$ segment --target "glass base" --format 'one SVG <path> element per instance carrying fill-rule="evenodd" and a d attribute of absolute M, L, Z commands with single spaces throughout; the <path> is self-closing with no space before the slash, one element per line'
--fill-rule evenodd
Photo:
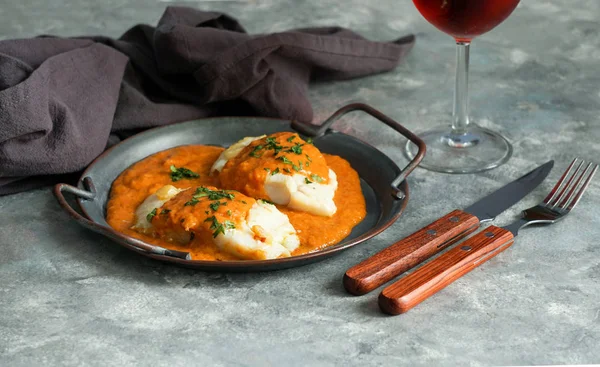
<path fill-rule="evenodd" d="M 474 124 L 469 124 L 468 132 L 460 134 L 453 133 L 449 126 L 439 127 L 417 135 L 425 142 L 427 149 L 426 154 L 419 167 L 434 171 L 449 173 L 474 173 L 492 169 L 506 162 L 512 156 L 512 146 L 502 135 Z M 409 141 L 405 148 L 405 154 L 411 159 L 416 155 L 417 147 Z"/>

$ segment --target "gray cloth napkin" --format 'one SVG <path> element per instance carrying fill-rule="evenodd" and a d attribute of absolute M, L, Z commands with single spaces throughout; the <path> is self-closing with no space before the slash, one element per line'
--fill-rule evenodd
<path fill-rule="evenodd" d="M 257 115 L 311 121 L 314 113 L 306 96 L 309 81 L 348 79 L 390 70 L 400 62 L 413 46 L 415 37 L 410 35 L 393 42 L 375 42 L 367 40 L 352 31 L 337 27 L 297 29 L 280 33 L 249 35 L 235 19 L 222 13 L 206 12 L 184 7 L 168 7 L 156 27 L 138 24 L 117 39 L 98 36 L 67 38 L 44 36 L 33 38 L 0 41 L 0 195 L 22 191 L 57 181 L 57 175 L 76 172 L 82 169 L 114 142 L 143 129 L 198 118 L 221 115 Z"/>

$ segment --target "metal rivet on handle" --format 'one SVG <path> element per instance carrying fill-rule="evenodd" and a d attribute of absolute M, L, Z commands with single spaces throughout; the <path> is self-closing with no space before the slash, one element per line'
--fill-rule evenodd
<path fill-rule="evenodd" d="M 433 236 L 437 234 L 437 232 L 435 230 L 431 229 L 432 230 L 428 230 L 427 233 L 428 235 L 432 235 Z"/>
<path fill-rule="evenodd" d="M 493 238 L 494 236 L 495 235 L 491 232 L 487 232 L 486 231 L 485 236 L 489 238 Z"/>
<path fill-rule="evenodd" d="M 460 219 L 456 216 L 454 216 L 448 219 L 452 222 L 458 222 L 459 220 Z"/>
<path fill-rule="evenodd" d="M 469 246 L 463 246 L 462 245 L 461 250 L 466 251 L 470 251 L 472 248 Z"/>

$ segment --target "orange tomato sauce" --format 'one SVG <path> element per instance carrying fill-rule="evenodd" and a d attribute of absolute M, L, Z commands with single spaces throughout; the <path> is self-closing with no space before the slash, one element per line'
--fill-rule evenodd
<path fill-rule="evenodd" d="M 155 237 L 137 232 L 131 228 L 136 223 L 135 212 L 138 206 L 149 196 L 165 185 L 172 185 L 178 188 L 195 188 L 199 186 L 214 186 L 222 188 L 219 178 L 210 174 L 210 168 L 224 148 L 219 147 L 196 145 L 189 145 L 172 148 L 152 155 L 134 164 L 120 175 L 113 183 L 107 207 L 107 222 L 119 232 L 155 245 L 176 250 L 189 251 L 193 260 L 240 260 L 220 250 L 207 238 L 196 238 L 188 245 L 180 245 Z M 366 215 L 366 207 L 358 175 L 346 160 L 338 156 L 322 154 L 327 164 L 337 175 L 338 187 L 334 199 L 338 211 L 330 218 L 297 211 L 278 205 L 278 209 L 289 217 L 291 223 L 297 231 L 301 245 L 291 254 L 295 256 L 315 251 L 340 242 L 351 232 L 352 228 L 362 221 Z M 170 173 L 170 166 L 185 167 L 200 175 L 198 178 L 186 178 L 173 182 Z"/>
<path fill-rule="evenodd" d="M 267 176 L 275 172 L 291 175 L 297 173 L 302 174 L 310 172 L 307 178 L 313 181 L 317 180 L 321 183 L 329 183 L 329 169 L 325 158 L 315 146 L 301 139 L 297 134 L 288 132 L 273 133 L 267 137 L 253 142 L 241 151 L 238 155 L 227 162 L 219 175 L 221 183 L 225 188 L 235 190 L 256 198 L 267 198 L 268 196 L 264 189 L 264 183 Z"/>

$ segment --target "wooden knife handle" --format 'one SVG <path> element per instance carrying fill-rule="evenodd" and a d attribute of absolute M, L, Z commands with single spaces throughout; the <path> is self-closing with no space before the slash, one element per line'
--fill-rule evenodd
<path fill-rule="evenodd" d="M 403 278 L 385 288 L 379 296 L 379 306 L 384 312 L 394 315 L 406 312 L 438 291 L 444 288 L 457 279 L 509 247 L 514 243 L 514 237 L 512 233 L 502 228 L 491 226 L 462 243 Z"/>
<path fill-rule="evenodd" d="M 415 266 L 425 260 L 479 228 L 479 221 L 477 217 L 460 210 L 455 210 L 407 237 L 397 242 L 358 264 L 348 269 L 343 278 L 344 287 L 350 294 L 359 295 L 367 293 L 392 279 L 396 276 Z"/>

